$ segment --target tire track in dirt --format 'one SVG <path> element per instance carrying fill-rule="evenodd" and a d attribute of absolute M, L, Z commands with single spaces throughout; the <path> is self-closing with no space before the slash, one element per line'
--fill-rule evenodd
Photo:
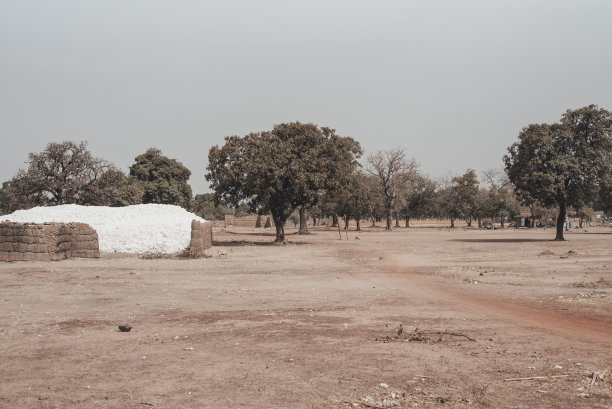
<path fill-rule="evenodd" d="M 415 267 L 409 266 L 397 256 L 387 254 L 384 270 L 394 278 L 404 283 L 401 288 L 432 300 L 450 303 L 464 310 L 468 310 L 473 314 L 491 316 L 524 327 L 540 328 L 567 339 L 576 339 L 608 345 L 612 345 L 612 324 L 609 320 L 575 314 L 569 311 L 560 312 L 553 309 L 548 305 L 536 304 L 519 300 L 509 299 L 488 286 L 486 295 L 483 291 L 445 286 L 438 278 L 426 277 L 415 271 Z"/>
<path fill-rule="evenodd" d="M 410 260 L 395 253 L 379 251 L 375 254 L 382 257 L 381 264 L 377 264 L 377 270 L 387 274 L 395 282 L 400 281 L 399 287 L 413 296 L 443 303 L 447 303 L 477 316 L 489 316 L 524 328 L 541 329 L 569 340 L 581 340 L 608 346 L 612 345 L 612 321 L 605 318 L 580 315 L 574 312 L 554 310 L 550 305 L 533 303 L 509 298 L 490 287 L 486 288 L 487 293 L 474 289 L 466 289 L 446 285 L 440 277 L 426 276 L 419 272 L 419 267 L 430 269 L 436 266 L 436 262 L 422 255 L 410 255 Z M 358 250 L 345 248 L 336 254 L 344 260 L 357 257 L 364 254 Z"/>

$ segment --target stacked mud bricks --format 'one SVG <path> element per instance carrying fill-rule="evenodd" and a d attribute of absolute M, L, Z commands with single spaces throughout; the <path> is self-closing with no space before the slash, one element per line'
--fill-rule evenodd
<path fill-rule="evenodd" d="M 274 225 L 271 217 L 263 215 L 253 215 L 241 217 L 237 217 L 229 215 L 225 215 L 225 227 L 237 227 L 260 228 L 268 228 Z"/>
<path fill-rule="evenodd" d="M 200 222 L 194 219 L 191 224 L 191 238 L 189 248 L 189 258 L 200 258 L 204 256 L 204 251 L 212 246 L 212 223 L 208 222 Z"/>
<path fill-rule="evenodd" d="M 76 257 L 85 258 L 96 258 L 100 257 L 98 236 L 95 230 L 85 223 L 51 223 L 39 224 L 4 222 L 0 226 L 0 261 L 53 261 Z"/>

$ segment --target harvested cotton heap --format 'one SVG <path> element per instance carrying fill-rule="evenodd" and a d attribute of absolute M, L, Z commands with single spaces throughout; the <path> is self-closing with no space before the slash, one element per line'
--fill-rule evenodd
<path fill-rule="evenodd" d="M 37 223 L 56 222 L 63 223 L 78 222 L 88 224 L 98 232 L 100 252 L 113 252 L 138 254 L 150 252 L 156 252 L 169 254 L 181 251 L 189 246 L 191 234 L 191 224 L 192 220 L 204 221 L 205 220 L 179 206 L 155 204 L 141 204 L 132 206 L 117 207 L 67 205 L 43 207 L 37 207 L 26 210 L 18 210 L 11 214 L 0 216 L 0 221 L 10 221 L 24 223 Z"/>

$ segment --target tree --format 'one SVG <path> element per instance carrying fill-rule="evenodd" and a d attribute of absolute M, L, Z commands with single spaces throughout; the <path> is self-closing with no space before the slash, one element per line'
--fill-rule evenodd
<path fill-rule="evenodd" d="M 367 175 L 359 169 L 358 171 L 354 172 L 351 178 L 350 186 L 351 196 L 350 195 L 351 203 L 351 216 L 356 220 L 356 231 L 361 231 L 361 219 L 369 215 L 369 203 L 372 199 L 369 194 L 370 190 L 368 185 L 369 183 L 369 179 Z"/>
<path fill-rule="evenodd" d="M 368 156 L 367 161 L 368 165 L 366 169 L 371 175 L 375 176 L 382 197 L 383 197 L 386 216 L 386 230 L 392 231 L 392 216 L 395 202 L 401 190 L 405 188 L 406 184 L 414 175 L 417 165 L 414 159 L 408 160 L 403 149 L 399 148 L 386 151 L 378 151 Z"/>
<path fill-rule="evenodd" d="M 20 181 L 11 180 L 3 183 L 2 188 L 0 191 L 0 215 L 9 214 L 19 209 L 28 208 L 32 206 L 29 202 L 27 195 L 22 194 L 22 189 L 14 185 Z"/>
<path fill-rule="evenodd" d="M 271 212 L 276 228 L 276 243 L 284 243 L 284 227 L 287 219 L 293 211 L 301 206 L 310 207 L 316 204 L 323 193 L 335 191 L 348 182 L 348 178 L 358 164 L 356 160 L 361 154 L 360 144 L 351 138 L 338 136 L 333 129 L 298 122 L 275 125 L 273 130 L 249 134 L 243 137 L 236 136 L 226 137 L 223 147 L 215 146 L 210 149 L 206 178 L 210 182 L 217 201 L 230 204 L 235 207 L 245 201 L 252 210 L 261 213 Z"/>
<path fill-rule="evenodd" d="M 452 188 L 454 191 L 454 198 L 456 207 L 456 211 L 466 222 L 469 228 L 470 227 L 477 210 L 477 206 L 476 199 L 477 199 L 479 183 L 475 171 L 472 169 L 468 169 L 462 176 L 453 178 L 452 181 Z"/>
<path fill-rule="evenodd" d="M 129 182 L 134 185 L 133 192 L 142 191 L 142 196 L 138 202 L 143 203 L 152 203 L 177 205 L 188 209 L 192 198 L 192 191 L 188 181 L 191 174 L 190 170 L 181 163 L 175 159 L 171 159 L 163 155 L 160 149 L 150 148 L 143 154 L 136 157 L 135 162 L 130 168 L 129 177 Z"/>
<path fill-rule="evenodd" d="M 532 124 L 523 129 L 518 137 L 519 141 L 508 148 L 508 154 L 504 156 L 506 172 L 518 191 L 525 191 L 533 198 L 538 200 L 545 206 L 558 206 L 558 213 L 555 240 L 564 240 L 563 230 L 568 207 L 572 206 L 578 208 L 592 200 L 612 165 L 612 113 L 593 105 L 574 110 L 567 110 L 559 122 L 551 125 L 545 124 Z"/>
<path fill-rule="evenodd" d="M 592 220 L 593 215 L 594 211 L 592 207 L 584 206 L 576 210 L 575 215 L 575 216 L 579 218 L 579 227 L 582 228 L 584 223 L 590 224 Z"/>
<path fill-rule="evenodd" d="M 368 184 L 368 176 L 359 169 L 350 175 L 349 182 L 339 190 L 330 195 L 325 195 L 324 209 L 328 209 L 335 215 L 345 217 L 345 229 L 348 229 L 348 223 L 351 218 L 356 220 L 356 231 L 361 231 L 361 219 L 368 216 L 368 200 L 370 200 Z"/>
<path fill-rule="evenodd" d="M 438 184 L 438 189 L 436 193 L 437 211 L 439 217 L 448 217 L 450 220 L 450 228 L 455 228 L 455 222 L 456 218 L 460 217 L 459 208 L 458 191 L 454 187 L 452 180 L 448 177 L 444 177 Z"/>
<path fill-rule="evenodd" d="M 403 193 L 403 205 L 400 209 L 400 213 L 405 219 L 405 223 L 406 227 L 410 227 L 410 218 L 430 216 L 434 205 L 437 185 L 434 181 L 424 176 L 417 174 L 408 184 Z"/>
<path fill-rule="evenodd" d="M 220 204 L 215 204 L 214 199 L 214 193 L 206 193 L 204 194 L 196 194 L 190 207 L 192 212 L 207 220 L 224 220 L 226 215 L 234 215 L 238 217 L 248 215 L 248 207 L 244 206 L 235 210 Z"/>
<path fill-rule="evenodd" d="M 499 187 L 493 183 L 488 192 L 488 196 L 484 204 L 484 214 L 491 217 L 494 226 L 496 219 L 500 219 L 501 228 L 504 228 L 504 222 L 506 218 L 511 217 L 517 213 L 518 213 L 519 209 L 518 203 L 515 197 L 512 193 L 511 190 L 506 187 Z"/>
<path fill-rule="evenodd" d="M 596 202 L 596 210 L 602 210 L 608 214 L 612 214 L 612 170 L 602 181 L 601 185 L 600 183 L 599 196 Z"/>
<path fill-rule="evenodd" d="M 27 170 L 19 170 L 15 177 L 3 185 L 3 201 L 10 202 L 3 206 L 12 210 L 40 205 L 55 205 L 70 204 L 93 205 L 119 205 L 118 199 L 118 193 L 125 182 L 125 176 L 110 163 L 100 158 L 94 157 L 87 148 L 87 142 L 76 143 L 69 140 L 61 143 L 49 143 L 41 153 L 30 153 L 26 162 L 28 166 Z"/>
<path fill-rule="evenodd" d="M 105 172 L 98 178 L 91 183 L 88 189 L 85 190 L 82 197 L 83 204 L 98 206 L 113 206 L 115 207 L 124 205 L 124 201 L 122 196 L 123 190 L 127 183 L 127 177 L 122 171 L 113 168 Z"/>
<path fill-rule="evenodd" d="M 475 206 L 474 216 L 476 219 L 478 224 L 478 228 L 482 228 L 482 222 L 483 218 L 487 217 L 487 208 L 489 196 L 489 190 L 479 187 L 474 200 Z"/>

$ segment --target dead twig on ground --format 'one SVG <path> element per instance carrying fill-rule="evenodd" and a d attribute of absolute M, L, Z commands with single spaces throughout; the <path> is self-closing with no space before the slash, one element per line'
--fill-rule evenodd
<path fill-rule="evenodd" d="M 397 341 L 404 340 L 408 342 L 432 342 L 434 343 L 441 342 L 444 335 L 459 337 L 463 337 L 473 342 L 477 340 L 463 333 L 446 331 L 420 331 L 417 327 L 411 332 L 405 331 L 401 323 L 396 331 L 396 336 L 385 336 L 380 338 L 376 338 L 377 341 L 382 341 L 386 343 L 393 341 Z M 440 336 L 437 340 L 430 338 L 434 335 Z"/>
<path fill-rule="evenodd" d="M 445 331 L 418 331 L 420 332 L 415 332 L 415 334 L 420 335 L 447 335 L 459 337 L 464 337 L 471 341 L 476 342 L 476 340 L 462 333 L 451 332 Z"/>
<path fill-rule="evenodd" d="M 503 380 L 506 382 L 513 381 L 519 381 L 540 380 L 545 380 L 555 378 L 559 378 L 571 376 L 572 375 L 566 374 L 562 375 L 558 375 L 544 376 L 539 376 L 520 378 L 512 378 Z"/>
<path fill-rule="evenodd" d="M 360 402 L 344 401 L 343 403 L 354 405 L 362 405 L 370 408 L 379 409 L 387 409 L 387 408 L 373 404 L 368 403 L 364 402 Z"/>

